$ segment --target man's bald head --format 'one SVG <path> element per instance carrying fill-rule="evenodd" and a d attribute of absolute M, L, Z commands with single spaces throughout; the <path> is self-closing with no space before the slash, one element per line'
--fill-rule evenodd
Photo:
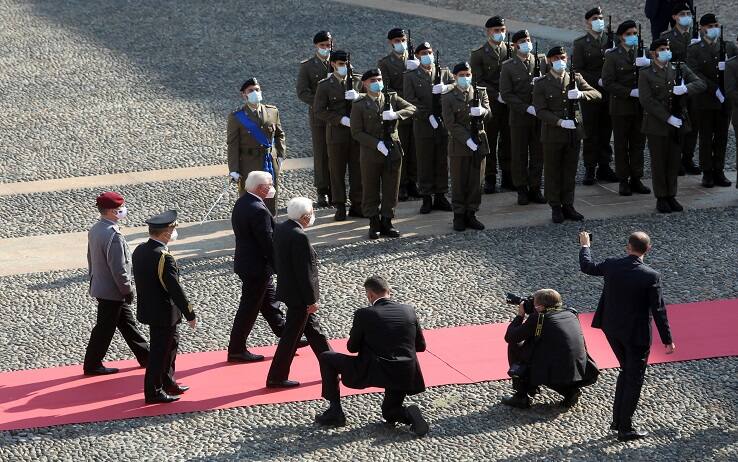
<path fill-rule="evenodd" d="M 646 233 L 641 231 L 638 231 L 631 234 L 628 239 L 628 245 L 633 253 L 640 256 L 648 252 L 651 248 L 651 242 L 650 238 Z"/>

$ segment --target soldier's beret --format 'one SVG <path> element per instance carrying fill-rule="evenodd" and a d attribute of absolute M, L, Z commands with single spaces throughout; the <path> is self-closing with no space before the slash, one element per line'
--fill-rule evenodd
<path fill-rule="evenodd" d="M 683 2 L 678 2 L 673 5 L 672 10 L 672 15 L 676 15 L 683 11 L 691 11 L 690 7 L 685 3 Z"/>
<path fill-rule="evenodd" d="M 455 75 L 462 71 L 471 71 L 471 67 L 469 63 L 467 62 L 462 62 L 455 65 L 452 72 Z"/>
<path fill-rule="evenodd" d="M 335 50 L 330 53 L 329 61 L 331 62 L 340 61 L 347 61 L 348 59 L 348 54 L 346 51 L 340 50 Z"/>
<path fill-rule="evenodd" d="M 176 225 L 177 217 L 177 210 L 169 210 L 158 214 L 151 217 L 144 222 L 151 228 L 164 228 Z"/>
<path fill-rule="evenodd" d="M 617 35 L 621 35 L 631 28 L 637 28 L 637 24 L 632 20 L 627 20 L 623 22 L 617 27 L 616 33 Z"/>
<path fill-rule="evenodd" d="M 566 50 L 565 47 L 561 46 L 557 46 L 552 48 L 547 52 L 546 57 L 548 58 L 559 55 L 566 54 Z"/>
<path fill-rule="evenodd" d="M 597 6 L 589 10 L 585 13 L 585 19 L 587 20 L 593 16 L 596 15 L 602 15 L 603 13 L 601 7 Z"/>
<path fill-rule="evenodd" d="M 382 75 L 380 69 L 376 68 L 372 68 L 363 73 L 361 77 L 361 81 L 365 81 L 371 78 L 376 77 L 381 77 Z"/>
<path fill-rule="evenodd" d="M 255 77 L 252 77 L 244 82 L 240 88 L 241 93 L 242 92 L 247 88 L 251 86 L 259 85 L 259 83 Z"/>
<path fill-rule="evenodd" d="M 669 40 L 665 38 L 660 38 L 655 40 L 651 43 L 651 44 L 649 48 L 650 51 L 656 51 L 659 47 L 664 46 L 669 46 Z"/>
<path fill-rule="evenodd" d="M 330 32 L 328 31 L 318 31 L 320 32 L 316 33 L 313 39 L 313 43 L 315 44 L 331 40 L 332 36 Z"/>
<path fill-rule="evenodd" d="M 96 205 L 101 208 L 106 209 L 116 209 L 124 204 L 124 200 L 123 196 L 118 193 L 114 192 L 105 192 L 96 197 Z"/>
<path fill-rule="evenodd" d="M 700 26 L 716 23 L 718 22 L 716 15 L 711 13 L 709 13 L 702 16 L 699 21 Z"/>
<path fill-rule="evenodd" d="M 529 38 L 530 36 L 528 30 L 523 29 L 525 30 L 520 30 L 514 33 L 511 39 L 513 43 L 524 38 Z"/>
<path fill-rule="evenodd" d="M 486 21 L 485 26 L 487 28 L 497 27 L 501 27 L 505 25 L 505 19 L 499 16 L 494 16 L 492 17 L 491 17 Z"/>
<path fill-rule="evenodd" d="M 397 38 L 405 37 L 406 33 L 404 29 L 398 28 L 392 28 L 388 33 L 387 38 L 390 40 Z"/>
<path fill-rule="evenodd" d="M 429 42 L 422 42 L 416 47 L 415 52 L 416 54 L 420 52 L 420 51 L 427 50 L 432 48 Z"/>

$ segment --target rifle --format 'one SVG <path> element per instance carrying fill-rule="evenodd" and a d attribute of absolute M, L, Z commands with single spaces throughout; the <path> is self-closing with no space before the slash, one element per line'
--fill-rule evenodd
<path fill-rule="evenodd" d="M 609 44 L 609 48 L 615 48 L 616 44 L 615 43 L 614 33 L 612 27 L 612 17 L 610 14 L 608 18 L 607 35 L 607 39 Z"/>
<path fill-rule="evenodd" d="M 539 77 L 541 77 L 540 60 L 539 62 L 538 53 L 538 42 L 536 41 L 534 45 L 534 63 L 533 76 L 534 78 Z"/>
<path fill-rule="evenodd" d="M 414 48 L 412 43 L 410 30 L 408 28 L 407 34 L 408 54 L 408 59 L 411 60 L 415 60 L 415 55 Z"/>
<path fill-rule="evenodd" d="M 721 92 L 722 92 L 724 96 L 726 92 L 725 87 L 725 71 L 719 69 L 719 61 L 727 62 L 727 58 L 726 45 L 724 39 L 723 33 L 724 27 L 721 25 L 720 30 L 719 46 L 718 69 L 718 85 Z"/>
<path fill-rule="evenodd" d="M 645 54 L 644 46 L 641 34 L 641 26 L 642 25 L 638 24 L 638 43 L 635 58 L 635 61 L 639 57 L 641 57 Z M 636 61 L 634 62 L 634 69 L 635 79 L 634 88 L 638 87 L 639 74 L 640 68 L 636 65 Z"/>
<path fill-rule="evenodd" d="M 388 155 L 386 157 L 386 163 L 388 168 L 391 167 L 392 160 L 391 159 L 394 148 L 394 143 L 392 136 L 395 130 L 395 121 L 389 120 L 382 120 L 383 136 L 383 141 L 388 151 Z M 383 89 L 384 100 L 383 111 L 387 111 L 392 110 L 388 90 L 386 86 Z"/>
<path fill-rule="evenodd" d="M 693 6 L 692 13 L 692 39 L 698 39 L 699 37 L 699 29 L 697 25 L 697 11 L 696 6 Z"/>
<path fill-rule="evenodd" d="M 437 130 L 445 130 L 442 114 L 441 94 L 432 94 L 432 113 L 438 124 Z M 435 72 L 434 85 L 442 84 L 440 60 L 440 52 L 438 49 L 435 53 Z"/>
<path fill-rule="evenodd" d="M 576 116 L 577 104 L 576 100 L 569 99 L 567 94 L 567 99 L 566 118 L 573 121 L 577 126 Z M 573 66 L 570 66 L 569 77 L 570 81 L 567 86 L 567 93 L 570 90 L 574 90 L 576 86 L 575 73 Z M 570 134 L 570 146 L 575 146 L 576 144 L 577 129 L 573 130 L 569 130 Z"/>
<path fill-rule="evenodd" d="M 481 161 L 480 151 L 479 149 L 481 146 L 480 134 L 481 128 L 481 116 L 470 116 L 470 126 L 471 138 L 478 147 L 477 151 L 475 151 L 473 155 L 475 159 Z M 472 107 L 476 107 L 480 106 L 480 101 L 477 83 L 473 83 L 473 97 L 469 104 L 470 110 Z"/>
<path fill-rule="evenodd" d="M 350 61 L 350 53 L 347 53 L 347 59 L 346 63 L 347 69 L 347 73 L 345 79 L 345 91 L 353 90 L 353 72 L 352 67 Z M 350 118 L 353 101 L 346 100 L 346 117 Z"/>
<path fill-rule="evenodd" d="M 507 59 L 511 59 L 512 55 L 512 50 L 510 38 L 510 34 L 508 32 L 507 35 L 507 39 L 506 43 L 507 47 Z"/>
<path fill-rule="evenodd" d="M 682 105 L 682 95 L 677 95 L 673 94 L 673 91 L 670 91 L 670 111 L 671 115 L 682 120 L 684 119 Z M 676 76 L 672 88 L 675 86 L 680 85 L 683 79 L 682 70 L 682 62 L 675 62 L 676 70 Z M 673 133 L 673 138 L 676 143 L 680 143 L 680 136 L 679 129 L 674 128 Z"/>

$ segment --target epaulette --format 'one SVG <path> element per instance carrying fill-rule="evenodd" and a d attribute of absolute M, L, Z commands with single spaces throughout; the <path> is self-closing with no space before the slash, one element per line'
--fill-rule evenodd
<path fill-rule="evenodd" d="M 513 58 L 510 58 L 505 60 L 501 63 L 503 64 L 508 63 L 513 61 Z"/>
<path fill-rule="evenodd" d="M 590 34 L 586 34 L 574 39 L 573 43 L 579 42 L 584 40 L 591 36 Z"/>
<path fill-rule="evenodd" d="M 275 105 L 271 104 L 268 104 L 262 103 L 265 107 L 274 109 L 278 109 Z"/>
<path fill-rule="evenodd" d="M 353 103 L 355 103 L 359 101 L 364 99 L 366 95 L 364 93 L 360 93 L 358 97 L 353 100 Z"/>
<path fill-rule="evenodd" d="M 691 47 L 698 45 L 702 45 L 705 43 L 701 40 L 699 41 L 694 43 L 690 43 L 688 46 L 688 48 Z"/>
<path fill-rule="evenodd" d="M 312 59 L 313 58 L 307 58 L 304 60 L 300 61 L 300 64 L 302 64 L 306 63 Z"/>
<path fill-rule="evenodd" d="M 485 45 L 486 44 L 483 44 L 481 45 L 477 48 L 472 50 L 472 52 L 475 52 L 483 49 Z"/>
<path fill-rule="evenodd" d="M 322 84 L 324 82 L 329 80 L 331 76 L 327 76 L 329 77 L 324 78 L 320 80 L 319 79 L 318 85 Z"/>

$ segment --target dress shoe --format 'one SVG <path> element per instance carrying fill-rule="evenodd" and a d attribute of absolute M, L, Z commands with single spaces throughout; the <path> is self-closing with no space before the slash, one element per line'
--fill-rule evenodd
<path fill-rule="evenodd" d="M 565 219 L 576 221 L 580 221 L 584 219 L 583 215 L 576 211 L 572 204 L 562 204 L 562 211 Z"/>
<path fill-rule="evenodd" d="M 271 389 L 286 388 L 291 388 L 299 386 L 301 382 L 290 380 L 284 380 L 282 381 L 267 381 L 266 387 Z"/>
<path fill-rule="evenodd" d="M 627 180 L 621 180 L 619 183 L 619 195 L 624 196 L 631 196 L 632 192 L 630 184 Z"/>
<path fill-rule="evenodd" d="M 515 191 L 516 189 L 513 182 L 511 177 L 508 175 L 503 175 L 500 186 L 500 188 L 504 190 Z"/>
<path fill-rule="evenodd" d="M 531 404 L 531 399 L 527 394 L 523 393 L 516 392 L 515 394 L 509 397 L 503 397 L 501 401 L 505 405 L 521 409 L 525 409 L 530 408 Z"/>
<path fill-rule="evenodd" d="M 235 353 L 227 355 L 227 362 L 234 363 L 239 363 L 257 362 L 265 360 L 264 357 L 265 356 L 251 353 L 247 350 L 242 353 Z"/>
<path fill-rule="evenodd" d="M 316 207 L 328 207 L 329 203 L 328 196 L 325 194 L 318 193 L 316 204 Z"/>
<path fill-rule="evenodd" d="M 303 337 L 298 341 L 297 346 L 297 348 L 303 348 L 307 346 L 309 346 L 309 341 L 304 337 Z"/>
<path fill-rule="evenodd" d="M 518 205 L 528 205 L 530 202 L 529 196 L 529 192 L 527 187 L 521 187 L 517 189 L 517 201 Z"/>
<path fill-rule="evenodd" d="M 344 413 L 342 409 L 331 406 L 321 414 L 316 416 L 315 419 L 316 423 L 323 426 L 333 426 L 340 427 L 345 426 L 346 422 L 346 418 Z"/>
<path fill-rule="evenodd" d="M 412 182 L 407 185 L 407 192 L 409 197 L 418 198 L 416 197 L 421 197 L 421 194 L 420 194 L 418 189 L 416 183 Z"/>
<path fill-rule="evenodd" d="M 578 402 L 581 395 L 581 389 L 577 388 L 569 394 L 561 401 L 561 405 L 567 408 L 571 408 L 575 406 Z"/>
<path fill-rule="evenodd" d="M 713 174 L 712 172 L 707 172 L 707 171 L 703 173 L 702 181 L 701 182 L 702 186 L 707 188 L 711 188 L 715 185 L 714 181 Z"/>
<path fill-rule="evenodd" d="M 585 174 L 583 180 L 583 185 L 594 185 L 595 181 L 595 168 L 593 167 L 586 167 L 585 172 Z"/>
<path fill-rule="evenodd" d="M 341 204 L 342 205 L 336 205 L 336 211 L 334 217 L 334 221 L 340 222 L 341 221 L 345 221 L 347 216 L 346 211 L 345 205 Z"/>
<path fill-rule="evenodd" d="M 428 214 L 432 211 L 433 205 L 432 200 L 432 196 L 428 195 L 424 195 L 422 198 L 422 204 L 419 213 L 422 214 Z"/>
<path fill-rule="evenodd" d="M 727 179 L 723 171 L 721 170 L 719 171 L 715 171 L 713 175 L 715 185 L 721 187 L 728 187 L 732 185 L 731 181 Z"/>
<path fill-rule="evenodd" d="M 151 397 L 145 397 L 145 403 L 147 404 L 170 403 L 181 399 L 177 396 L 172 396 L 162 391 Z"/>
<path fill-rule="evenodd" d="M 391 218 L 387 217 L 381 217 L 381 227 L 380 234 L 387 237 L 394 238 L 400 237 L 400 232 L 396 229 L 394 227 L 392 223 Z"/>
<path fill-rule="evenodd" d="M 690 159 L 688 160 L 683 160 L 682 162 L 682 166 L 687 174 L 694 175 L 698 175 L 702 173 L 702 171 L 700 167 L 694 164 L 694 162 Z"/>
<path fill-rule="evenodd" d="M 644 438 L 648 436 L 648 432 L 640 430 L 632 429 L 628 431 L 618 431 L 617 439 L 622 442 L 635 440 Z"/>
<path fill-rule="evenodd" d="M 438 193 L 440 194 L 435 194 L 433 202 L 433 208 L 437 210 L 444 211 L 451 211 L 452 207 L 450 203 L 443 193 Z"/>
<path fill-rule="evenodd" d="M 564 219 L 564 217 L 561 206 L 551 206 L 552 210 L 552 219 L 553 223 L 563 223 Z"/>
<path fill-rule="evenodd" d="M 409 196 L 408 197 L 408 192 L 406 187 L 404 186 L 400 186 L 398 193 L 398 200 L 402 202 L 407 201 Z"/>
<path fill-rule="evenodd" d="M 371 240 L 378 239 L 379 237 L 382 226 L 381 225 L 380 217 L 377 215 L 370 218 L 370 222 L 368 236 Z"/>
<path fill-rule="evenodd" d="M 453 224 L 453 229 L 456 231 L 465 231 L 466 229 L 466 222 L 465 215 L 463 214 L 459 214 L 455 213 L 454 215 Z"/>
<path fill-rule="evenodd" d="M 417 436 L 423 436 L 427 434 L 429 430 L 429 426 L 426 420 L 424 419 L 420 410 L 417 405 L 411 405 L 406 408 L 406 412 L 408 417 L 410 421 L 410 430 Z"/>
<path fill-rule="evenodd" d="M 672 212 L 682 212 L 684 209 L 682 205 L 678 202 L 674 196 L 673 196 L 666 199 Z"/>
<path fill-rule="evenodd" d="M 84 369 L 84 375 L 91 376 L 104 375 L 108 375 L 118 373 L 120 369 L 114 368 L 108 368 L 101 365 L 95 368 L 88 369 Z"/>
<path fill-rule="evenodd" d="M 485 178 L 483 189 L 484 194 L 492 194 L 496 192 L 496 176 L 489 176 Z"/>
<path fill-rule="evenodd" d="M 671 213 L 671 208 L 669 204 L 669 201 L 665 198 L 657 198 L 657 202 L 656 207 L 658 212 L 661 213 Z"/>
<path fill-rule="evenodd" d="M 534 203 L 539 204 L 544 204 L 547 202 L 540 190 L 540 188 L 536 187 L 529 191 L 529 200 Z"/>
<path fill-rule="evenodd" d="M 352 205 L 349 209 L 348 214 L 348 216 L 356 218 L 364 218 L 364 216 L 360 206 L 356 206 Z"/>
<path fill-rule="evenodd" d="M 485 229 L 484 224 L 477 219 L 475 215 L 476 211 L 467 211 L 465 218 L 466 227 L 469 228 L 480 231 Z"/>
<path fill-rule="evenodd" d="M 639 194 L 651 194 L 651 189 L 645 186 L 642 182 L 640 178 L 630 178 L 630 187 L 633 192 Z"/>
<path fill-rule="evenodd" d="M 597 169 L 596 179 L 601 182 L 617 182 L 618 178 L 614 171 L 607 165 L 601 165 Z"/>
<path fill-rule="evenodd" d="M 167 387 L 164 387 L 164 391 L 166 394 L 174 396 L 183 394 L 185 392 L 190 389 L 190 388 L 191 387 L 182 385 L 176 383 Z"/>

